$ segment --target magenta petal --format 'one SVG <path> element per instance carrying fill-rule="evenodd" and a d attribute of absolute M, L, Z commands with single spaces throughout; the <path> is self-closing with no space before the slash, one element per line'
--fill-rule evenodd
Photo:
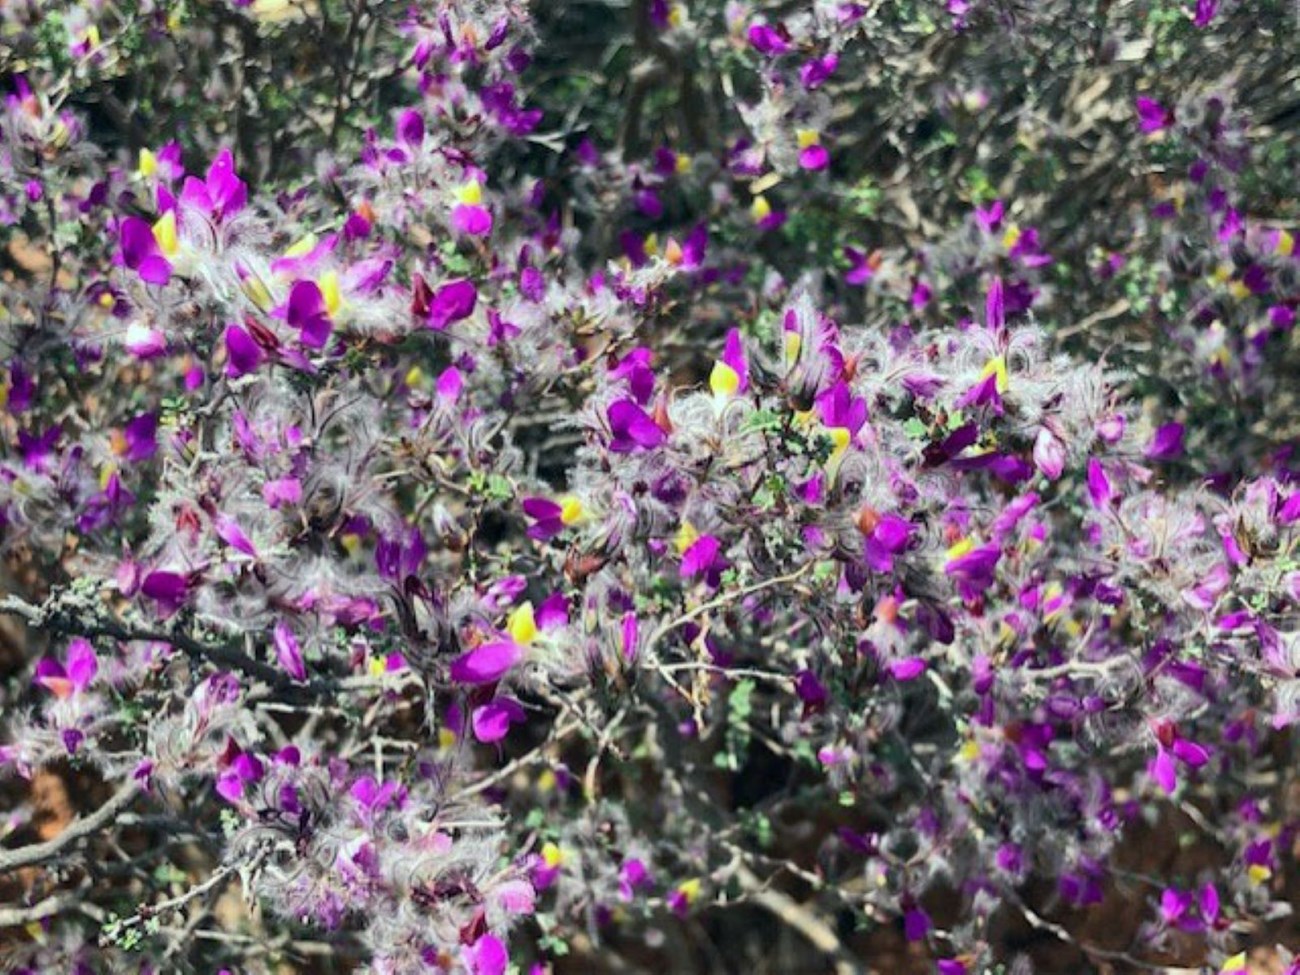
<path fill-rule="evenodd" d="M 632 662 L 636 659 L 639 640 L 639 624 L 637 616 L 633 612 L 629 612 L 624 615 L 622 626 L 622 647 L 625 661 Z"/>
<path fill-rule="evenodd" d="M 718 556 L 720 545 L 718 539 L 710 535 L 704 535 L 697 539 L 683 554 L 681 565 L 681 575 L 685 578 L 689 578 L 710 568 Z"/>
<path fill-rule="evenodd" d="M 43 658 L 36 666 L 33 681 L 47 687 L 54 681 L 68 680 L 68 676 L 62 664 L 51 658 Z"/>
<path fill-rule="evenodd" d="M 98 662 L 96 654 L 91 644 L 83 638 L 76 638 L 70 642 L 66 655 L 66 666 L 67 676 L 78 690 L 83 689 L 89 685 L 98 672 Z"/>
<path fill-rule="evenodd" d="M 493 219 L 491 213 L 484 207 L 475 205 L 459 204 L 452 210 L 452 224 L 455 229 L 462 233 L 472 236 L 486 236 L 491 232 L 493 225 Z"/>
<path fill-rule="evenodd" d="M 142 260 L 138 266 L 137 271 L 142 281 L 146 283 L 162 286 L 169 282 L 172 272 L 172 266 L 167 260 L 158 255 L 150 255 Z"/>
<path fill-rule="evenodd" d="M 523 500 L 522 507 L 526 515 L 537 520 L 560 519 L 563 510 L 560 505 L 546 498 L 530 497 Z"/>
<path fill-rule="evenodd" d="M 830 159 L 829 154 L 825 147 L 819 144 L 806 146 L 799 154 L 799 166 L 808 171 L 819 171 L 826 168 L 829 164 Z"/>
<path fill-rule="evenodd" d="M 1165 750 L 1162 746 L 1158 746 L 1157 756 L 1152 764 L 1151 773 L 1153 777 L 1166 794 L 1172 794 L 1176 787 L 1176 774 L 1175 763 L 1169 752 Z"/>
<path fill-rule="evenodd" d="M 477 300 L 477 290 L 472 281 L 462 279 L 447 283 L 439 288 L 431 300 L 428 314 L 429 326 L 436 330 L 442 330 L 450 324 L 465 319 L 474 312 Z"/>
<path fill-rule="evenodd" d="M 889 553 L 896 553 L 902 550 L 908 544 L 913 527 L 911 522 L 895 514 L 886 514 L 880 520 L 872 532 L 872 540 Z"/>
<path fill-rule="evenodd" d="M 1105 507 L 1113 497 L 1112 485 L 1101 463 L 1095 459 L 1090 458 L 1087 467 L 1087 484 L 1090 498 L 1094 507 L 1099 509 Z"/>
<path fill-rule="evenodd" d="M 508 734 L 511 723 L 523 720 L 524 712 L 516 702 L 506 699 L 497 699 L 473 710 L 471 720 L 474 735 L 477 740 L 484 743 L 494 743 L 501 740 Z"/>
<path fill-rule="evenodd" d="M 217 777 L 215 785 L 217 792 L 230 803 L 235 804 L 243 798 L 244 784 L 237 772 L 233 769 L 226 769 Z"/>
<path fill-rule="evenodd" d="M 178 606 L 186 597 L 188 586 L 185 576 L 178 573 L 163 571 L 156 571 L 150 573 L 145 577 L 141 586 L 141 592 L 146 596 L 168 605 Z"/>
<path fill-rule="evenodd" d="M 150 412 L 146 412 L 130 420 L 124 427 L 123 434 L 126 445 L 126 459 L 130 462 L 135 463 L 147 460 L 156 453 L 157 445 L 158 414 Z"/>
<path fill-rule="evenodd" d="M 606 411 L 613 437 L 610 446 L 610 450 L 617 453 L 626 453 L 652 449 L 661 445 L 666 439 L 666 434 L 643 409 L 630 400 L 621 400 L 612 404 Z"/>
<path fill-rule="evenodd" d="M 509 639 L 482 645 L 461 655 L 452 662 L 450 669 L 451 679 L 456 682 L 475 685 L 495 682 L 507 673 L 523 656 L 523 648 Z"/>
<path fill-rule="evenodd" d="M 397 137 L 408 146 L 417 146 L 423 143 L 425 132 L 425 127 L 423 118 L 419 112 L 411 108 L 402 112 L 397 121 L 396 130 Z"/>
<path fill-rule="evenodd" d="M 1145 455 L 1149 458 L 1159 460 L 1166 460 L 1176 458 L 1183 453 L 1184 426 L 1179 423 L 1171 423 L 1162 426 L 1157 430 L 1145 451 Z"/>
<path fill-rule="evenodd" d="M 244 329 L 237 325 L 231 325 L 226 328 L 223 336 L 227 351 L 226 375 L 231 378 L 237 378 L 252 372 L 257 369 L 262 360 L 262 351 L 255 341 Z"/>
<path fill-rule="evenodd" d="M 291 289 L 286 310 L 286 319 L 289 325 L 299 330 L 303 344 L 311 348 L 319 349 L 325 345 L 332 329 L 332 324 L 327 313 L 322 293 L 317 285 L 311 281 L 299 280 Z"/>
<path fill-rule="evenodd" d="M 273 633 L 273 640 L 276 650 L 278 661 L 283 669 L 296 681 L 303 682 L 308 678 L 299 643 L 294 633 L 283 620 L 276 622 Z"/>
<path fill-rule="evenodd" d="M 247 185 L 236 176 L 232 154 L 228 148 L 220 152 L 214 160 L 207 173 L 206 184 L 208 195 L 215 208 L 220 210 L 221 216 L 227 217 L 238 212 L 244 208 L 247 195 Z"/>
<path fill-rule="evenodd" d="M 227 545 L 251 557 L 256 557 L 257 553 L 251 541 L 232 517 L 220 513 L 214 518 L 213 523 L 216 533 Z"/>
<path fill-rule="evenodd" d="M 1183 739 L 1177 739 L 1172 746 L 1172 752 L 1176 758 L 1193 768 L 1199 768 L 1203 766 L 1209 761 L 1210 755 L 1209 751 L 1199 744 Z"/>
<path fill-rule="evenodd" d="M 297 478 L 288 477 L 269 481 L 264 484 L 262 490 L 263 498 L 271 508 L 276 509 L 285 505 L 293 505 L 301 502 L 302 492 L 301 483 Z"/>
<path fill-rule="evenodd" d="M 889 662 L 888 668 L 891 675 L 897 681 L 904 682 L 912 680 L 920 676 L 926 669 L 926 663 L 921 657 L 912 657 Z"/>
<path fill-rule="evenodd" d="M 151 225 L 139 217 L 127 217 L 119 226 L 119 240 L 124 264 L 130 269 L 138 270 L 142 262 L 149 257 L 158 255 L 159 249 Z"/>
<path fill-rule="evenodd" d="M 555 629 L 567 625 L 569 621 L 568 610 L 568 601 L 562 592 L 555 592 L 540 604 L 535 611 L 535 621 L 538 628 L 544 631 Z"/>
<path fill-rule="evenodd" d="M 466 962 L 470 975 L 504 975 L 509 962 L 508 953 L 504 944 L 492 934 L 485 934 L 471 946 L 465 950 Z"/>

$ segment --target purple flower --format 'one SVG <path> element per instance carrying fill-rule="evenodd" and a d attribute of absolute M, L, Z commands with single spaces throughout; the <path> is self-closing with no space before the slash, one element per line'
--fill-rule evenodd
<path fill-rule="evenodd" d="M 23 367 L 21 363 L 16 360 L 9 365 L 9 388 L 7 404 L 7 409 L 13 416 L 26 411 L 30 406 L 36 391 L 36 383 Z"/>
<path fill-rule="evenodd" d="M 797 695 L 803 703 L 803 717 L 806 718 L 823 710 L 829 701 L 829 694 L 826 688 L 813 671 L 806 669 L 797 672 L 795 679 L 795 690 Z"/>
<path fill-rule="evenodd" d="M 481 205 L 460 203 L 453 208 L 451 221 L 453 228 L 460 232 L 470 236 L 485 236 L 491 233 L 493 225 L 493 218 L 490 211 Z"/>
<path fill-rule="evenodd" d="M 607 408 L 607 417 L 612 435 L 608 449 L 616 453 L 630 453 L 655 449 L 665 442 L 667 435 L 644 410 L 631 400 L 618 400 Z"/>
<path fill-rule="evenodd" d="M 511 724 L 523 722 L 526 717 L 524 710 L 517 702 L 507 698 L 497 698 L 490 702 L 474 709 L 471 715 L 471 723 L 474 735 L 477 740 L 484 743 L 496 743 L 507 736 Z"/>
<path fill-rule="evenodd" d="M 380 577 L 401 587 L 409 577 L 417 576 L 427 554 L 427 547 L 422 534 L 417 526 L 411 526 L 404 539 L 381 537 L 376 547 L 375 560 Z"/>
<path fill-rule="evenodd" d="M 399 115 L 396 126 L 396 135 L 403 142 L 409 146 L 418 147 L 424 142 L 425 128 L 423 116 L 417 111 L 412 108 L 404 111 Z"/>
<path fill-rule="evenodd" d="M 291 288 L 285 312 L 286 321 L 290 326 L 299 330 L 302 343 L 309 348 L 320 349 L 326 344 L 333 326 L 327 310 L 323 294 L 315 281 L 299 280 Z"/>
<path fill-rule="evenodd" d="M 65 664 L 60 664 L 53 659 L 45 658 L 37 665 L 34 681 L 61 698 L 83 691 L 91 684 L 98 672 L 98 658 L 92 646 L 85 638 L 74 638 L 69 644 L 65 657 Z"/>
<path fill-rule="evenodd" d="M 247 785 L 261 780 L 265 774 L 262 764 L 255 756 L 245 752 L 238 752 L 230 761 L 228 765 L 218 776 L 216 782 L 216 791 L 231 804 L 236 804 L 242 800 Z"/>
<path fill-rule="evenodd" d="M 273 641 L 280 666 L 296 681 L 303 682 L 307 681 L 307 674 L 299 643 L 294 633 L 282 619 L 275 623 L 273 634 Z"/>
<path fill-rule="evenodd" d="M 153 571 L 146 575 L 140 585 L 140 592 L 145 596 L 157 602 L 164 615 L 169 615 L 184 603 L 188 595 L 188 581 L 184 575 L 168 571 Z"/>
<path fill-rule="evenodd" d="M 233 517 L 223 514 L 217 514 L 213 519 L 214 530 L 218 537 L 228 546 L 246 555 L 256 558 L 257 552 L 251 541 Z"/>
<path fill-rule="evenodd" d="M 263 355 L 259 345 L 241 326 L 231 324 L 224 330 L 223 337 L 227 352 L 226 375 L 231 378 L 237 378 L 255 371 L 262 361 Z"/>
<path fill-rule="evenodd" d="M 993 583 L 995 568 L 1001 556 L 1001 551 L 995 544 L 976 548 L 948 560 L 945 565 L 944 573 L 953 579 L 963 599 L 968 601 L 977 597 Z"/>
<path fill-rule="evenodd" d="M 807 90 L 815 90 L 831 77 L 838 65 L 839 58 L 837 54 L 833 52 L 820 57 L 812 59 L 804 63 L 799 70 L 800 81 Z"/>
<path fill-rule="evenodd" d="M 830 158 L 829 153 L 823 145 L 818 143 L 807 146 L 800 150 L 798 158 L 800 167 L 808 171 L 821 171 L 829 166 Z"/>
<path fill-rule="evenodd" d="M 501 639 L 481 645 L 460 655 L 450 664 L 450 678 L 457 683 L 476 685 L 496 683 L 524 656 L 524 648 L 510 639 Z"/>
<path fill-rule="evenodd" d="M 1155 460 L 1168 460 L 1181 456 L 1183 452 L 1184 426 L 1180 423 L 1169 423 L 1158 428 L 1144 452 L 1147 458 Z"/>
<path fill-rule="evenodd" d="M 609 371 L 608 375 L 611 380 L 625 381 L 636 402 L 641 405 L 645 405 L 654 393 L 655 376 L 650 364 L 652 356 L 651 350 L 645 347 L 636 347 L 623 356 Z"/>
<path fill-rule="evenodd" d="M 880 257 L 878 253 L 871 254 L 847 245 L 843 250 L 844 258 L 849 261 L 851 266 L 845 274 L 845 282 L 852 285 L 864 285 L 871 281 L 880 265 Z"/>
<path fill-rule="evenodd" d="M 119 242 L 123 263 L 130 269 L 135 271 L 144 282 L 160 286 L 168 283 L 172 273 L 172 265 L 163 255 L 151 225 L 139 217 L 129 217 L 123 220 L 119 228 Z"/>
<path fill-rule="evenodd" d="M 1193 23 L 1197 28 L 1206 28 L 1214 18 L 1217 12 L 1218 4 L 1217 0 L 1196 0 L 1193 17 Z"/>
<path fill-rule="evenodd" d="M 1033 460 L 1039 471 L 1050 480 L 1057 480 L 1063 472 L 1066 460 L 1065 444 L 1045 426 L 1039 429 L 1033 448 Z"/>
<path fill-rule="evenodd" d="M 633 900 L 636 890 L 650 885 L 652 880 L 648 869 L 642 860 L 634 857 L 626 859 L 619 870 L 619 895 L 621 900 L 628 902 Z"/>
<path fill-rule="evenodd" d="M 720 541 L 712 535 L 701 535 L 683 552 L 680 570 L 682 578 L 692 578 L 697 575 L 704 574 L 710 585 L 716 585 L 716 581 L 721 570 L 727 564 L 720 554 Z"/>
<path fill-rule="evenodd" d="M 887 668 L 892 678 L 900 682 L 907 682 L 915 679 L 926 671 L 927 665 L 924 659 L 917 657 L 909 657 L 890 661 Z"/>
<path fill-rule="evenodd" d="M 475 285 L 467 279 L 459 279 L 443 285 L 437 289 L 429 303 L 428 322 L 430 328 L 441 331 L 451 324 L 463 320 L 473 313 L 476 306 L 478 294 Z"/>
<path fill-rule="evenodd" d="M 35 472 L 42 473 L 48 472 L 52 468 L 54 447 L 62 433 L 61 425 L 57 424 L 42 434 L 34 435 L 20 429 L 17 434 L 18 445 L 24 466 Z"/>
<path fill-rule="evenodd" d="M 201 210 L 219 220 L 240 212 L 245 206 L 247 195 L 247 185 L 236 176 L 231 152 L 227 149 L 221 151 L 214 159 L 203 182 L 191 176 L 186 179 L 182 191 L 181 198 L 184 203 Z"/>
<path fill-rule="evenodd" d="M 1148 97 L 1138 96 L 1135 101 L 1135 106 L 1139 121 L 1139 127 L 1142 132 L 1147 133 L 1158 131 L 1168 126 L 1172 121 L 1172 113 L 1168 112 L 1160 103 Z"/>
<path fill-rule="evenodd" d="M 125 459 L 133 464 L 150 459 L 157 452 L 157 439 L 158 415 L 152 412 L 148 412 L 131 419 L 125 426 L 123 432 Z"/>
<path fill-rule="evenodd" d="M 262 497 L 273 510 L 286 505 L 296 505 L 301 501 L 302 495 L 301 482 L 295 477 L 286 477 L 266 482 L 262 488 Z"/>
<path fill-rule="evenodd" d="M 906 939 L 910 942 L 916 942 L 924 939 L 932 926 L 931 920 L 926 912 L 920 906 L 913 906 L 904 912 L 904 931 Z"/>
<path fill-rule="evenodd" d="M 485 934 L 463 951 L 468 975 L 504 975 L 509 963 L 509 956 L 504 944 L 492 934 Z"/>
<path fill-rule="evenodd" d="M 1099 509 L 1106 508 L 1114 497 L 1112 484 L 1102 464 L 1094 458 L 1090 458 L 1087 467 L 1087 485 L 1089 494 L 1093 507 Z"/>
<path fill-rule="evenodd" d="M 630 611 L 624 614 L 621 629 L 621 646 L 624 662 L 631 663 L 635 661 L 639 650 L 639 622 L 635 613 Z"/>
<path fill-rule="evenodd" d="M 763 23 L 751 25 L 748 31 L 748 38 L 752 46 L 761 53 L 771 57 L 785 53 L 790 50 L 790 44 L 784 28 L 776 27 Z"/>

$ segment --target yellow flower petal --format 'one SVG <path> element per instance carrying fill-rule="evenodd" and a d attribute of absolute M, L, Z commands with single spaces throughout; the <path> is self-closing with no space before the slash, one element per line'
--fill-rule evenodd
<path fill-rule="evenodd" d="M 759 195 L 753 200 L 750 209 L 751 216 L 755 223 L 760 223 L 768 218 L 772 212 L 772 208 L 765 196 Z"/>
<path fill-rule="evenodd" d="M 139 157 L 137 171 L 139 175 L 146 178 L 152 176 L 156 172 L 157 166 L 157 159 L 155 154 L 147 148 L 142 148 L 139 152 Z"/>
<path fill-rule="evenodd" d="M 801 347 L 801 338 L 798 332 L 790 331 L 784 332 L 783 348 L 785 360 L 787 367 L 792 365 L 797 361 Z"/>
<path fill-rule="evenodd" d="M 981 380 L 995 374 L 997 391 L 1001 394 L 1007 391 L 1009 384 L 1009 377 L 1005 357 L 1000 355 L 988 360 L 981 373 Z"/>
<path fill-rule="evenodd" d="M 526 601 L 510 613 L 508 624 L 508 630 L 513 640 L 520 645 L 528 645 L 536 638 L 537 630 L 533 606 L 530 601 Z"/>
<path fill-rule="evenodd" d="M 561 500 L 561 521 L 566 525 L 571 525 L 580 520 L 583 514 L 583 507 L 581 502 L 577 497 L 570 496 Z"/>
<path fill-rule="evenodd" d="M 459 202 L 466 205 L 477 205 L 481 204 L 482 198 L 482 190 L 481 186 L 477 181 L 471 180 L 460 187 L 456 195 Z"/>
<path fill-rule="evenodd" d="M 947 550 L 946 555 L 946 561 L 951 562 L 970 552 L 975 548 L 975 544 L 973 540 L 969 538 L 964 538 L 956 543 Z"/>
<path fill-rule="evenodd" d="M 338 273 L 332 270 L 321 274 L 316 282 L 321 292 L 328 314 L 332 317 L 336 315 L 342 303 Z"/>
<path fill-rule="evenodd" d="M 675 538 L 675 546 L 679 554 L 683 553 L 699 539 L 699 532 L 691 522 L 684 520 Z"/>
<path fill-rule="evenodd" d="M 801 150 L 820 143 L 820 133 L 814 129 L 796 129 L 796 137 L 798 146 Z"/>
<path fill-rule="evenodd" d="M 312 251 L 318 245 L 318 239 L 315 234 L 309 233 L 289 247 L 284 253 L 284 258 L 291 259 L 301 257 Z"/>
<path fill-rule="evenodd" d="M 153 234 L 158 245 L 163 254 L 169 258 L 175 256 L 179 249 L 175 210 L 169 210 L 153 225 Z"/>
<path fill-rule="evenodd" d="M 728 397 L 735 395 L 740 385 L 740 376 L 733 368 L 724 362 L 719 361 L 714 364 L 711 372 L 709 382 L 711 390 L 715 396 Z"/>

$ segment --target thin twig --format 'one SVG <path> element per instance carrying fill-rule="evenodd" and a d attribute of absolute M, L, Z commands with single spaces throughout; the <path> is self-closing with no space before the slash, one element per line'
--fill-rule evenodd
<path fill-rule="evenodd" d="M 120 788 L 106 803 L 89 816 L 76 818 L 62 833 L 50 840 L 12 850 L 0 850 L 0 876 L 20 868 L 42 864 L 58 857 L 67 847 L 107 825 L 134 800 L 141 788 L 138 782 L 131 780 Z"/>

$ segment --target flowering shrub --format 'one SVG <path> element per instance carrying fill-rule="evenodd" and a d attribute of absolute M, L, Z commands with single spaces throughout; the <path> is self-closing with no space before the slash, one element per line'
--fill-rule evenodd
<path fill-rule="evenodd" d="M 1294 93 L 1282 90 L 1296 10 L 1281 3 L 1110 4 L 901 3 L 529 5 L 513 2 L 363 3 L 338 0 L 56 5 L 33 0 L 0 9 L 9 91 L 0 125 L 1 530 L 11 584 L 0 609 L 25 623 L 24 657 L 9 667 L 1 757 L 11 791 L 52 770 L 86 794 L 80 819 L 39 840 L 37 809 L 16 804 L 0 859 L 7 962 L 13 972 L 318 970 L 486 975 L 621 965 L 712 971 L 683 947 L 692 924 L 758 908 L 809 942 L 800 970 L 862 971 L 872 933 L 894 931 L 940 974 L 1187 965 L 1246 972 L 1246 950 L 1287 936 L 1299 824 L 1290 727 L 1300 721 L 1300 488 L 1294 463 L 1297 281 Z M 1131 866 L 1134 835 L 1178 828 L 1199 856 Z M 1102 939 L 1083 931 L 1090 910 L 1125 895 L 1138 917 Z M 1017 929 L 1058 944 L 1068 962 L 1039 957 Z"/>

